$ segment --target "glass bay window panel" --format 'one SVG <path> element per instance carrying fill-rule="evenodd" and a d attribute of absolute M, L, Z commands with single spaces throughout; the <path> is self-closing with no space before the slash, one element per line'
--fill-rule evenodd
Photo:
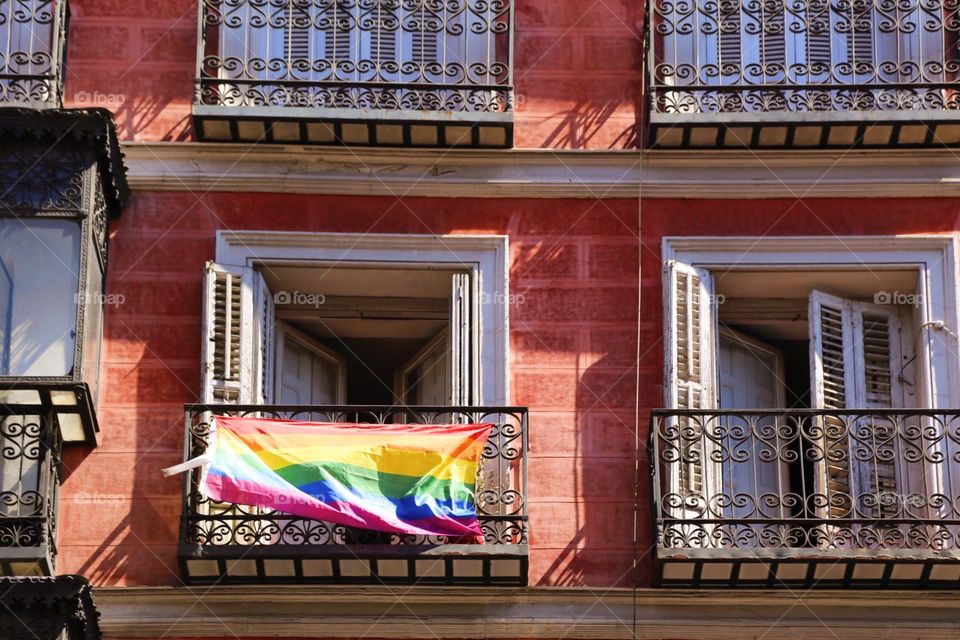
<path fill-rule="evenodd" d="M 75 354 L 81 237 L 81 226 L 76 220 L 45 218 L 1 218 L 0 226 L 0 309 L 5 315 L 0 321 L 0 376 L 67 376 L 72 374 Z"/>

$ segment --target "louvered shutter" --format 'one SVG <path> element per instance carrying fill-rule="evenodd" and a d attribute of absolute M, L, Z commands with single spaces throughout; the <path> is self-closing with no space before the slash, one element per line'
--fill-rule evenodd
<path fill-rule="evenodd" d="M 241 403 L 242 378 L 242 361 L 242 272 L 230 270 L 209 261 L 205 269 L 204 333 L 202 344 L 203 369 L 202 376 L 202 398 L 205 403 Z"/>
<path fill-rule="evenodd" d="M 742 22 L 740 4 L 739 0 L 722 0 L 719 4 L 719 32 L 718 41 L 721 70 L 729 65 L 734 65 L 739 68 L 742 64 L 742 47 L 741 43 L 742 33 Z"/>
<path fill-rule="evenodd" d="M 478 314 L 472 292 L 473 279 L 469 273 L 453 274 L 450 319 L 451 326 L 450 335 L 450 361 L 451 365 L 450 378 L 453 404 L 460 406 L 472 405 L 479 396 L 479 371 L 478 350 L 475 327 Z"/>
<path fill-rule="evenodd" d="M 761 39 L 762 62 L 768 75 L 777 75 L 786 63 L 786 27 L 783 3 L 767 3 L 764 8 Z"/>
<path fill-rule="evenodd" d="M 437 18 L 426 10 L 422 9 L 415 13 L 415 28 L 412 34 L 412 53 L 413 61 L 421 66 L 426 67 L 439 61 L 439 34 L 436 29 Z"/>
<path fill-rule="evenodd" d="M 873 60 L 874 52 L 872 2 L 865 2 L 861 0 L 855 0 L 851 5 L 850 17 L 851 25 L 850 31 L 847 35 L 847 60 L 854 65 L 853 70 L 854 74 L 871 73 L 873 68 Z"/>
<path fill-rule="evenodd" d="M 810 299 L 812 402 L 814 408 L 835 409 L 838 414 L 825 417 L 820 427 L 825 429 L 823 459 L 819 464 L 817 493 L 826 495 L 828 505 L 823 512 L 825 517 L 894 517 L 898 508 L 894 496 L 898 490 L 897 452 L 893 449 L 895 440 L 889 437 L 890 424 L 878 416 L 858 420 L 842 418 L 844 409 L 882 409 L 902 407 L 904 402 L 898 364 L 903 361 L 902 326 L 897 306 L 877 305 L 848 300 L 814 290 Z"/>
<path fill-rule="evenodd" d="M 286 13 L 286 27 L 284 35 L 284 45 L 283 56 L 287 69 L 291 72 L 305 68 L 309 69 L 312 64 L 311 38 L 312 26 L 311 17 L 302 2 L 297 0 L 291 0 Z"/>
<path fill-rule="evenodd" d="M 328 24 L 325 30 L 325 57 L 332 64 L 351 60 L 351 50 L 352 22 L 349 8 L 346 4 L 338 2 L 328 12 Z"/>
<path fill-rule="evenodd" d="M 395 11 L 381 5 L 376 10 L 376 29 L 373 35 L 373 48 L 371 57 L 380 65 L 397 61 L 397 34 L 399 27 Z"/>
<path fill-rule="evenodd" d="M 681 263 L 672 263 L 669 268 L 670 303 L 667 307 L 667 407 L 679 409 L 716 409 L 715 372 L 715 313 L 713 307 L 713 284 L 709 272 Z M 713 439 L 702 431 L 716 425 L 709 421 L 680 417 L 677 425 L 686 436 L 681 438 L 676 453 L 678 460 L 671 475 L 671 491 L 678 492 L 684 497 L 684 502 L 701 514 L 720 477 L 720 469 L 710 462 Z"/>
<path fill-rule="evenodd" d="M 848 407 L 853 385 L 849 314 L 844 300 L 817 291 L 811 293 L 809 318 L 811 333 L 811 399 L 813 408 L 842 410 Z M 845 421 L 841 415 L 829 415 L 821 418 L 817 427 L 824 434 L 817 455 L 817 468 L 814 491 L 825 498 L 825 506 L 819 510 L 820 517 L 829 518 L 849 517 L 852 509 L 852 494 L 849 470 L 850 460 L 848 439 L 844 430 Z"/>
<path fill-rule="evenodd" d="M 256 271 L 253 275 L 254 285 L 254 327 L 257 333 L 253 346 L 253 358 L 257 366 L 257 373 L 253 396 L 259 404 L 269 404 L 273 402 L 275 350 L 275 305 L 273 295 L 269 289 L 262 274 Z"/>
<path fill-rule="evenodd" d="M 819 74 L 828 72 L 832 64 L 832 56 L 831 45 L 832 41 L 831 10 L 829 0 L 810 0 L 807 4 L 806 37 L 806 62 L 812 73 Z"/>

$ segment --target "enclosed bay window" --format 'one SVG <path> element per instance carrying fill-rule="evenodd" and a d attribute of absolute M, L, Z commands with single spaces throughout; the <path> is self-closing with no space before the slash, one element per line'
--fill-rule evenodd
<path fill-rule="evenodd" d="M 68 376 L 72 373 L 76 345 L 77 311 L 81 232 L 80 223 L 71 219 L 42 219 L 0 218 L 0 376 Z"/>
<path fill-rule="evenodd" d="M 939 240 L 925 240 L 948 253 L 921 255 L 904 248 L 863 239 L 848 239 L 875 250 L 875 255 L 819 249 L 822 240 L 769 239 L 778 251 L 748 250 L 746 242 L 702 239 L 668 240 L 667 251 L 681 247 L 666 264 L 666 408 L 653 413 L 651 448 L 655 466 L 660 580 L 666 584 L 766 584 L 795 583 L 835 585 L 928 582 L 936 586 L 960 579 L 960 564 L 940 566 L 935 560 L 960 560 L 960 413 L 950 401 L 957 381 L 956 296 L 950 270 L 950 250 Z"/>
<path fill-rule="evenodd" d="M 98 390 L 103 316 L 108 299 L 104 290 L 108 220 L 120 214 L 127 195 L 124 169 L 111 118 L 105 111 L 34 110 L 0 110 L 0 368 L 0 494 L 0 575 L 37 575 L 54 573 L 57 502 L 61 453 L 64 445 L 95 444 L 98 427 L 95 409 Z"/>

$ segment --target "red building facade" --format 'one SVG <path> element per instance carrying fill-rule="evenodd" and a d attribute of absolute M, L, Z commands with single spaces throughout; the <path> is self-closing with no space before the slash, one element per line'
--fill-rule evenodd
<path fill-rule="evenodd" d="M 16 90 L 34 70 L 8 65 L 9 130 L 40 159 L 74 138 L 91 152 L 83 200 L 109 218 L 105 281 L 90 286 L 102 317 L 102 337 L 73 330 L 85 366 L 54 382 L 81 389 L 98 429 L 71 443 L 55 401 L 41 393 L 38 413 L 65 433 L 48 450 L 62 452 L 46 559 L 6 575 L 84 575 L 101 613 L 83 632 L 110 638 L 413 637 L 803 637 L 827 633 L 853 638 L 893 628 L 925 638 L 956 635 L 950 600 L 960 582 L 959 483 L 957 233 L 956 17 L 954 3 L 872 3 L 699 7 L 645 3 L 241 0 L 151 3 L 72 0 L 67 14 L 40 0 L 29 3 L 33 18 L 58 15 L 67 53 L 58 95 Z M 490 497 L 485 550 L 454 548 L 449 541 L 373 539 L 259 511 L 220 507 L 198 497 L 194 475 L 164 478 L 160 471 L 200 452 L 209 416 L 235 407 L 313 419 L 393 421 L 418 404 L 454 407 L 428 421 L 483 406 L 502 434 L 485 470 Z M 4 380 L 14 392 L 48 374 L 16 372 L 16 320 L 12 320 Z M 37 164 L 10 162 L 9 193 Z M 70 118 L 108 118 L 80 137 Z M 10 219 L 38 219 L 22 197 Z M 87 587 L 58 596 L 85 607 Z M 8 419 L 28 413 L 20 399 L 9 399 Z M 26 610 L 26 596 L 6 606 L 15 615 Z"/>

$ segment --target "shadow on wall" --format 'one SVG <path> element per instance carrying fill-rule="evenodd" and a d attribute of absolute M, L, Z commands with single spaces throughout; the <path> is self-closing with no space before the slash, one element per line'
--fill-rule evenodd
<path fill-rule="evenodd" d="M 579 504 L 572 516 L 576 518 L 575 534 L 545 571 L 540 581 L 540 585 L 579 587 L 629 587 L 636 584 L 633 570 L 635 479 L 635 421 L 630 408 L 624 406 L 635 390 L 635 368 L 624 364 L 621 354 L 609 354 L 600 358 L 580 373 L 576 396 L 576 449 L 574 453 L 573 483 Z M 640 524 L 638 549 L 649 548 L 647 531 Z M 623 352 L 633 352 L 630 344 L 622 344 Z M 642 574 L 644 565 L 641 560 L 639 566 Z"/>
<path fill-rule="evenodd" d="M 531 524 L 532 584 L 543 586 L 592 587 L 627 587 L 633 585 L 633 516 L 635 499 L 636 431 L 634 411 L 636 399 L 636 284 L 632 266 L 624 265 L 625 276 L 588 279 L 581 269 L 583 246 L 572 252 L 549 240 L 522 245 L 510 268 L 517 306 L 510 314 L 516 319 L 518 379 L 522 379 L 518 401 L 531 405 L 531 468 L 542 476 L 531 480 Z M 640 548 L 649 548 L 649 532 L 640 530 Z"/>
<path fill-rule="evenodd" d="M 616 113 L 621 103 L 621 100 L 611 100 L 601 103 L 594 101 L 578 101 L 570 109 L 556 113 L 551 116 L 557 123 L 555 128 L 542 140 L 541 144 L 546 147 L 572 149 L 595 148 L 622 149 L 638 148 L 641 142 L 640 127 L 642 109 L 639 104 L 636 109 L 637 122 L 619 130 L 615 128 L 616 124 L 610 122 L 610 118 Z M 607 142 L 601 143 L 597 141 L 601 136 Z"/>
<path fill-rule="evenodd" d="M 534 148 L 539 147 L 570 149 L 630 149 L 640 147 L 646 110 L 643 99 L 645 24 L 643 17 L 645 3 L 617 0 L 609 2 L 522 3 L 517 8 L 514 86 L 515 84 L 518 147 Z"/>
<path fill-rule="evenodd" d="M 170 102 L 162 97 L 145 96 L 124 102 L 115 112 L 116 119 L 121 131 L 120 136 L 127 139 L 144 139 L 173 142 L 191 141 L 194 137 L 191 113 L 180 115 L 178 111 L 172 118 L 167 109 Z"/>

